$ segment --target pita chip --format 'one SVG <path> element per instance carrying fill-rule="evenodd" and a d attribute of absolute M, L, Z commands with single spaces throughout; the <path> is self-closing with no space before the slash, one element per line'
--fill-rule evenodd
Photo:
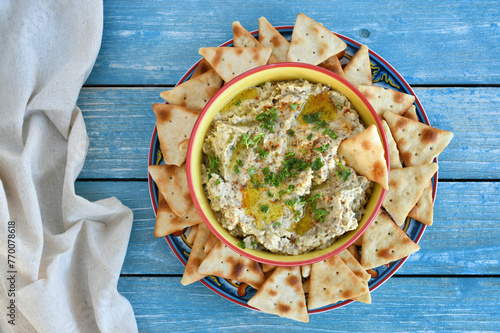
<path fill-rule="evenodd" d="M 203 260 L 207 255 L 204 250 L 205 245 L 210 233 L 209 229 L 204 223 L 200 223 L 197 230 L 195 239 L 185 268 L 181 282 L 184 286 L 200 280 L 207 276 L 198 272 L 198 268 Z"/>
<path fill-rule="evenodd" d="M 306 278 L 310 276 L 310 273 L 312 265 L 310 263 L 309 265 L 305 265 L 301 266 L 301 271 L 302 277 Z"/>
<path fill-rule="evenodd" d="M 205 252 L 208 253 L 209 253 L 212 248 L 214 247 L 218 240 L 217 236 L 211 232 L 207 240 L 205 247 Z"/>
<path fill-rule="evenodd" d="M 338 37 L 333 33 L 320 24 L 302 13 L 298 13 L 293 30 L 290 46 L 287 56 L 287 61 L 308 63 L 313 65 L 317 65 L 334 55 L 344 52 L 347 45 Z"/>
<path fill-rule="evenodd" d="M 362 45 L 343 70 L 346 78 L 349 82 L 355 86 L 364 85 L 368 85 L 368 86 L 372 84 L 372 74 L 371 70 L 369 53 L 369 49 L 366 45 Z"/>
<path fill-rule="evenodd" d="M 286 62 L 288 52 L 290 45 L 287 39 L 284 37 L 268 22 L 266 18 L 262 17 L 259 20 L 259 41 L 264 47 L 268 47 L 272 49 L 272 55 L 280 62 Z"/>
<path fill-rule="evenodd" d="M 347 249 L 358 262 L 360 262 L 360 257 L 358 249 L 358 246 L 361 246 L 361 237 L 360 237 L 356 240 L 360 242 L 360 244 L 358 245 L 353 245 L 355 244 L 350 245 Z"/>
<path fill-rule="evenodd" d="M 310 283 L 310 279 L 305 280 L 302 284 L 303 288 L 305 294 L 308 294 L 309 292 Z"/>
<path fill-rule="evenodd" d="M 339 145 L 338 154 L 345 160 L 347 165 L 351 166 L 358 174 L 362 175 L 371 180 L 380 184 L 384 189 L 388 189 L 388 173 L 386 161 L 384 155 L 384 149 L 380 140 L 376 126 L 372 123 L 367 129 L 353 137 L 345 140 Z"/>
<path fill-rule="evenodd" d="M 262 269 L 264 273 L 266 273 L 275 269 L 277 266 L 265 264 L 262 264 Z"/>
<path fill-rule="evenodd" d="M 384 211 L 380 210 L 378 214 L 372 223 L 362 236 L 363 240 L 363 244 L 361 248 L 361 265 L 366 269 L 378 267 L 403 258 L 419 250 L 419 246 L 411 240 L 401 228 L 397 226 L 394 222 Z"/>
<path fill-rule="evenodd" d="M 338 255 L 319 262 L 312 265 L 310 280 L 308 303 L 308 309 L 314 309 L 319 308 L 343 300 L 350 299 L 368 292 L 368 288 L 348 267 Z"/>
<path fill-rule="evenodd" d="M 382 205 L 399 226 L 403 225 L 410 210 L 414 207 L 428 183 L 438 169 L 437 163 L 433 163 L 429 164 L 391 170 L 389 182 L 389 190 L 387 191 Z"/>
<path fill-rule="evenodd" d="M 419 121 L 418 116 L 416 112 L 416 107 L 415 105 L 411 105 L 409 109 L 403 114 L 403 118 L 404 117 L 411 119 L 415 121 Z"/>
<path fill-rule="evenodd" d="M 335 54 L 319 64 L 318 66 L 327 69 L 340 76 L 345 78 L 345 75 L 339 60 L 337 56 Z"/>
<path fill-rule="evenodd" d="M 371 277 L 361 265 L 347 249 L 339 253 L 338 255 L 342 260 L 349 268 L 360 280 L 365 282 L 369 281 Z"/>
<path fill-rule="evenodd" d="M 191 132 L 200 112 L 198 111 L 179 106 L 159 103 L 155 103 L 152 107 L 157 119 L 157 130 L 161 149 L 163 153 L 165 164 L 181 166 L 183 164 L 186 158 L 186 151 L 184 151 L 183 146 L 188 143 Z"/>
<path fill-rule="evenodd" d="M 360 295 L 352 298 L 352 300 L 367 304 L 371 304 L 371 293 L 369 292 Z M 364 281 L 363 282 L 365 285 L 366 283 L 366 288 L 369 289 L 368 284 L 368 282 Z"/>
<path fill-rule="evenodd" d="M 416 121 L 388 112 L 385 112 L 384 117 L 391 130 L 393 136 L 395 140 L 400 153 L 406 166 L 412 166 L 431 163 L 446 147 L 453 137 L 453 133 L 448 131 L 438 129 Z"/>
<path fill-rule="evenodd" d="M 425 188 L 417 203 L 408 214 L 408 216 L 426 225 L 431 226 L 433 223 L 433 211 L 432 188 L 432 181 L 429 181 L 428 185 Z"/>
<path fill-rule="evenodd" d="M 390 169 L 402 168 L 403 167 L 400 159 L 400 155 L 395 141 L 390 130 L 390 129 L 385 120 L 382 120 L 381 122 L 386 135 L 387 140 L 389 149 L 390 157 Z"/>
<path fill-rule="evenodd" d="M 210 65 L 206 60 L 207 59 L 202 58 L 200 62 L 193 73 L 191 77 L 192 78 L 194 78 L 208 71 L 213 68 Z"/>
<path fill-rule="evenodd" d="M 180 231 L 188 227 L 193 226 L 200 224 L 202 220 L 194 206 L 194 205 L 190 208 L 185 216 L 180 217 L 175 214 L 170 208 L 161 193 L 159 193 L 158 203 L 158 207 L 156 219 L 154 234 L 155 237 L 163 237 L 171 234 L 177 231 Z"/>
<path fill-rule="evenodd" d="M 272 274 L 264 283 L 254 296 L 248 301 L 248 305 L 267 313 L 276 314 L 280 316 L 303 322 L 309 321 L 306 305 L 305 296 L 300 275 L 300 269 L 297 265 L 296 267 L 277 267 Z"/>
<path fill-rule="evenodd" d="M 235 280 L 246 283 L 257 289 L 264 283 L 265 278 L 260 266 L 258 263 L 242 256 L 232 250 L 219 240 L 214 246 L 203 261 L 198 269 L 199 274 L 213 275 L 227 279 Z"/>
<path fill-rule="evenodd" d="M 416 98 L 412 95 L 407 94 L 391 89 L 386 89 L 382 87 L 369 85 L 361 85 L 356 87 L 367 99 L 376 111 L 380 119 L 384 119 L 382 117 L 385 112 L 392 112 L 399 115 L 403 114 L 413 103 Z"/>
<path fill-rule="evenodd" d="M 264 47 L 256 38 L 241 25 L 239 21 L 232 22 L 233 36 L 233 41 L 234 47 Z M 269 58 L 268 63 L 275 63 L 279 62 L 272 53 Z"/>
<path fill-rule="evenodd" d="M 147 168 L 149 172 L 172 211 L 178 216 L 185 216 L 193 205 L 193 203 L 189 191 L 187 182 L 185 164 L 180 167 L 169 165 L 151 165 Z"/>
<path fill-rule="evenodd" d="M 271 49 L 264 47 L 208 47 L 206 48 L 200 48 L 199 52 L 210 64 L 221 77 L 226 82 L 247 71 L 256 67 L 264 65 L 267 63 L 271 53 Z"/>
<path fill-rule="evenodd" d="M 187 242 L 192 245 L 194 241 L 197 231 L 198 225 L 194 225 L 193 227 L 192 225 L 186 238 L 186 240 Z"/>
<path fill-rule="evenodd" d="M 175 105 L 184 106 L 191 109 L 201 111 L 206 104 L 210 99 L 219 89 L 223 84 L 221 77 L 213 70 L 208 70 L 208 71 L 183 83 L 168 91 L 163 91 L 160 95 L 167 103 Z"/>

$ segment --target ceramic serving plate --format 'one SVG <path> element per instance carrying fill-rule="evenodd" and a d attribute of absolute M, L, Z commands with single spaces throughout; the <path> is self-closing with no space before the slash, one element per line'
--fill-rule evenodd
<path fill-rule="evenodd" d="M 373 78 L 373 85 L 394 89 L 409 94 L 415 95 L 414 91 L 399 73 L 381 57 L 374 52 L 370 50 L 371 67 Z M 209 276 L 200 281 L 207 287 L 221 296 L 235 303 L 248 308 L 252 308 L 246 302 L 257 292 L 253 288 L 241 286 L 233 281 L 213 276 Z M 369 271 L 372 277 L 369 282 L 369 286 L 371 293 L 386 281 L 400 268 L 407 258 L 403 258 L 388 265 L 381 266 Z M 188 227 L 185 231 L 164 237 L 174 253 L 185 266 L 192 246 L 187 242 L 186 238 L 190 231 Z M 412 219 L 408 218 L 402 228 L 415 243 L 419 242 L 425 230 L 426 226 Z M 155 125 L 152 137 L 148 161 L 149 165 L 163 164 L 162 155 Z M 344 57 L 339 61 L 344 65 L 358 50 L 361 44 L 347 37 L 337 34 L 348 45 Z M 148 178 L 149 188 L 153 208 L 156 215 L 158 204 L 158 188 L 149 175 Z M 347 300 L 307 312 L 311 313 L 323 312 L 350 304 L 353 300 Z M 431 125 L 417 96 L 415 103 L 419 121 Z M 276 27 L 279 32 L 288 39 L 291 37 L 293 26 Z M 177 84 L 183 83 L 189 79 L 199 62 L 191 67 Z M 437 172 L 433 179 L 433 191 L 432 196 L 434 201 L 437 189 L 438 175 Z M 221 45 L 222 46 L 232 46 L 232 39 Z M 253 31 L 252 35 L 257 36 L 259 31 Z"/>

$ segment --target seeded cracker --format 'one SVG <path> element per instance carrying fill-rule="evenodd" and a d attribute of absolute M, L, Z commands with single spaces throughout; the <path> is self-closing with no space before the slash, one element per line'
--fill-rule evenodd
<path fill-rule="evenodd" d="M 242 256 L 232 250 L 220 241 L 218 241 L 203 261 L 198 269 L 199 274 L 213 275 L 227 279 L 231 279 L 246 283 L 257 289 L 261 286 L 265 279 L 262 271 L 258 263 Z"/>
<path fill-rule="evenodd" d="M 266 18 L 262 17 L 259 20 L 259 41 L 264 47 L 268 47 L 272 49 L 272 54 L 276 57 L 279 62 L 285 62 L 289 48 L 289 44 L 288 40 L 284 37 L 268 22 Z"/>
<path fill-rule="evenodd" d="M 388 112 L 383 115 L 391 130 L 393 136 L 397 144 L 400 153 L 406 166 L 411 166 L 431 163 L 435 157 L 439 155 L 449 143 L 453 137 L 453 133 L 435 128 L 419 122 Z"/>
<path fill-rule="evenodd" d="M 165 164 L 181 166 L 184 162 L 186 158 L 186 150 L 184 150 L 184 146 L 188 143 L 191 132 L 200 112 L 179 106 L 159 103 L 155 103 L 152 107 L 157 119 L 157 131 L 161 149 L 163 153 Z"/>
<path fill-rule="evenodd" d="M 433 223 L 433 211 L 432 188 L 432 181 L 429 181 L 428 185 L 427 185 L 415 206 L 412 209 L 408 214 L 408 216 L 426 225 L 431 226 Z"/>
<path fill-rule="evenodd" d="M 355 86 L 364 85 L 372 85 L 372 74 L 370 64 L 369 49 L 366 45 L 362 45 L 343 70 L 346 78 L 349 82 Z"/>
<path fill-rule="evenodd" d="M 361 265 L 347 249 L 339 253 L 338 255 L 342 260 L 349 268 L 360 280 L 365 282 L 369 281 L 371 277 Z"/>
<path fill-rule="evenodd" d="M 181 217 L 177 216 L 170 208 L 161 193 L 159 193 L 158 203 L 158 207 L 156 219 L 154 234 L 155 237 L 163 237 L 184 229 L 191 226 L 195 226 L 203 222 L 194 206 L 191 206 L 186 215 Z"/>
<path fill-rule="evenodd" d="M 338 302 L 342 300 L 350 299 L 368 292 L 368 288 L 348 267 L 339 256 L 333 256 L 326 260 L 321 261 L 312 265 L 310 280 L 311 279 L 309 291 L 308 306 L 309 309 L 314 309 Z"/>
<path fill-rule="evenodd" d="M 297 16 L 291 39 L 290 48 L 287 57 L 287 61 L 294 62 L 302 62 L 317 65 L 332 56 L 336 55 L 345 51 L 347 44 L 333 33 L 327 29 L 321 24 L 313 20 L 300 12 Z"/>
<path fill-rule="evenodd" d="M 210 99 L 219 89 L 222 85 L 222 78 L 213 70 L 208 70 L 208 71 L 177 86 L 171 90 L 163 91 L 160 95 L 164 100 L 170 104 L 182 106 L 192 109 L 201 111 L 206 104 Z"/>
<path fill-rule="evenodd" d="M 276 314 L 281 317 L 285 317 L 303 322 L 309 322 L 304 293 L 301 280 L 299 267 L 277 267 L 272 274 L 264 283 L 255 295 L 248 301 L 248 305 L 252 306 L 267 313 Z"/>
<path fill-rule="evenodd" d="M 239 47 L 208 47 L 206 48 L 200 48 L 199 52 L 210 64 L 221 77 L 226 82 L 247 71 L 256 67 L 264 65 L 267 63 L 271 53 L 271 49 L 264 47 L 257 48 L 247 47 L 243 48 Z"/>
<path fill-rule="evenodd" d="M 401 228 L 397 226 L 394 222 L 385 212 L 381 210 L 375 219 L 362 236 L 361 259 L 361 265 L 366 269 L 378 267 L 403 258 L 419 250 L 421 248 L 411 240 Z"/>
<path fill-rule="evenodd" d="M 249 32 L 237 21 L 232 23 L 233 33 L 233 41 L 234 47 L 263 47 L 263 45 Z M 269 58 L 268 63 L 275 63 L 279 62 L 272 53 Z"/>
<path fill-rule="evenodd" d="M 208 62 L 207 63 L 206 59 L 202 58 L 202 59 L 194 71 L 191 77 L 192 78 L 194 78 L 208 71 L 212 68 Z"/>
<path fill-rule="evenodd" d="M 438 171 L 438 165 L 434 163 L 423 165 L 391 170 L 389 182 L 389 190 L 387 191 L 382 205 L 399 226 L 403 225 L 410 210 L 414 207 L 431 178 Z"/>
<path fill-rule="evenodd" d="M 403 114 L 403 118 L 404 117 L 411 119 L 415 121 L 419 121 L 418 116 L 416 113 L 416 109 L 415 105 L 411 105 L 409 109 Z"/>
<path fill-rule="evenodd" d="M 386 89 L 382 87 L 368 85 L 360 85 L 362 86 L 357 86 L 358 90 L 366 97 L 377 113 L 380 119 L 382 119 L 384 112 L 391 112 L 400 115 L 404 113 L 413 103 L 415 101 L 415 97 L 392 89 Z"/>
<path fill-rule="evenodd" d="M 347 165 L 351 166 L 357 173 L 364 176 L 370 180 L 379 183 L 384 189 L 388 189 L 388 172 L 382 144 L 380 140 L 376 126 L 372 124 L 367 129 L 353 137 L 345 140 L 341 143 L 338 149 L 338 154 L 344 158 Z"/>

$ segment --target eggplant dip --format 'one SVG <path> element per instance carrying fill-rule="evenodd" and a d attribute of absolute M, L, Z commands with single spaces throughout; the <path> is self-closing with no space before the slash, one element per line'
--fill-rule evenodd
<path fill-rule="evenodd" d="M 324 85 L 301 80 L 294 81 L 270 82 L 245 90 L 233 98 L 215 117 L 204 140 L 203 150 L 202 181 L 211 206 L 221 224 L 233 235 L 242 239 L 239 245 L 243 248 L 250 248 L 288 255 L 296 255 L 330 246 L 338 236 L 356 228 L 364 212 L 364 207 L 372 191 L 372 182 L 363 176 L 358 175 L 339 158 L 336 151 L 342 141 L 365 130 L 357 112 L 343 94 Z"/>

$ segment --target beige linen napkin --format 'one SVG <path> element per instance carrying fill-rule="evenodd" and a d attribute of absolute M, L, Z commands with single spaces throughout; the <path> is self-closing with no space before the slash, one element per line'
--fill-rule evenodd
<path fill-rule="evenodd" d="M 75 104 L 81 87 L 89 74 L 99 50 L 102 33 L 102 0 L 73 1 L 67 0 L 14 0 L 0 2 L 0 332 L 137 332 L 133 310 L 127 300 L 117 292 L 117 282 L 126 251 L 132 224 L 132 212 L 115 198 L 107 199 L 92 203 L 75 194 L 74 183 L 83 165 L 88 146 L 88 139 L 81 111 Z"/>

